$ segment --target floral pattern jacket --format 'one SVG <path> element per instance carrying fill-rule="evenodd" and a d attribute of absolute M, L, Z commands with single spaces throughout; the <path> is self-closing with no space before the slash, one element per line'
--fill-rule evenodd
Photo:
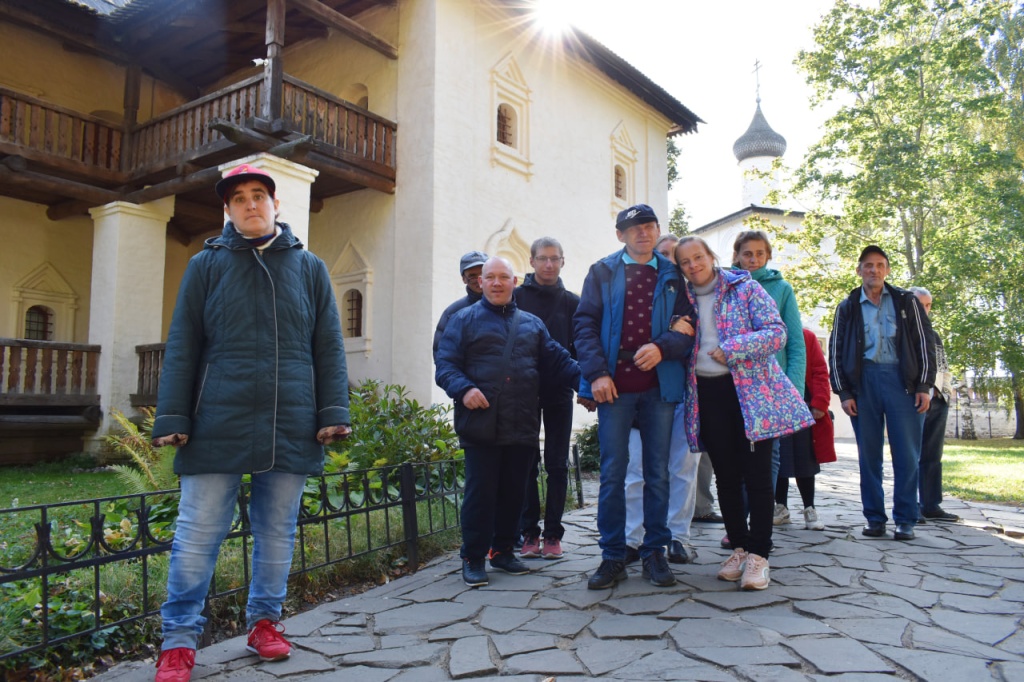
<path fill-rule="evenodd" d="M 717 329 L 723 351 L 738 394 L 747 439 L 752 442 L 781 437 L 811 426 L 814 420 L 803 398 L 783 372 L 775 357 L 786 341 L 787 333 L 775 302 L 760 285 L 752 280 L 748 272 L 717 269 L 718 277 L 714 292 Z M 698 332 L 689 362 L 687 377 L 689 389 L 686 393 L 686 422 L 690 449 L 697 452 L 704 449 L 700 441 L 700 425 L 695 366 L 700 349 Z M 698 309 L 692 284 L 687 283 L 686 292 L 694 306 L 695 317 Z M 705 322 L 699 319 L 696 326 Z"/>

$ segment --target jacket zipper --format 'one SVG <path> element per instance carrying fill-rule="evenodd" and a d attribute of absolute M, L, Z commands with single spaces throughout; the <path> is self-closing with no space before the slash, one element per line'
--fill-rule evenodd
<path fill-rule="evenodd" d="M 272 426 L 271 449 L 271 462 L 269 468 L 259 471 L 255 471 L 252 473 L 262 473 L 272 470 L 276 462 L 276 428 L 278 401 L 279 352 L 278 321 L 276 311 L 276 288 L 271 274 L 264 261 L 263 252 L 257 249 L 253 249 L 254 256 L 262 269 L 266 274 L 271 287 L 274 330 L 275 369 L 274 374 L 274 402 Z"/>

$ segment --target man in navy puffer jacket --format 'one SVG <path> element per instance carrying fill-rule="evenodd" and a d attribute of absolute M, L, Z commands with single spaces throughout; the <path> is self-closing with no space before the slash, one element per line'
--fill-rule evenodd
<path fill-rule="evenodd" d="M 515 555 L 513 548 L 523 503 L 527 476 L 535 454 L 540 425 L 538 405 L 542 375 L 546 386 L 578 387 L 580 376 L 579 367 L 568 351 L 551 338 L 542 320 L 517 308 L 513 294 L 517 281 L 509 261 L 492 256 L 483 267 L 483 299 L 458 312 L 449 321 L 440 342 L 436 359 L 435 381 L 455 403 L 455 425 L 465 452 L 465 491 L 461 510 L 463 578 L 467 585 L 478 586 L 489 583 L 484 563 L 489 554 L 492 567 L 517 576 L 530 571 Z M 486 410 L 494 410 L 493 428 L 483 433 L 470 432 L 470 422 L 485 415 Z M 506 345 L 513 333 L 510 353 L 505 363 Z"/>

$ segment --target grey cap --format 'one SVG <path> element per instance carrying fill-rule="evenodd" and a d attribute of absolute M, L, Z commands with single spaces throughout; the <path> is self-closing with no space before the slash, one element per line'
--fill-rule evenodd
<path fill-rule="evenodd" d="M 460 275 L 470 268 L 477 266 L 482 266 L 489 258 L 485 253 L 478 251 L 471 251 L 462 256 L 460 263 Z"/>

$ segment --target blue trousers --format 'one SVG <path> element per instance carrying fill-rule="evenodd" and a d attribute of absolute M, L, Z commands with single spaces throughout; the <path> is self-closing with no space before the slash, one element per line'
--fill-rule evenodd
<path fill-rule="evenodd" d="M 624 560 L 626 550 L 626 517 L 625 482 L 629 459 L 629 443 L 630 431 L 635 417 L 638 423 L 642 445 L 644 539 L 640 549 L 641 556 L 646 557 L 655 552 L 662 552 L 672 539 L 667 523 L 669 489 L 668 462 L 673 419 L 676 403 L 661 400 L 660 389 L 656 387 L 641 393 L 623 393 L 613 403 L 601 403 L 598 407 L 598 433 L 601 455 L 599 496 L 597 521 L 602 559 Z"/>
<path fill-rule="evenodd" d="M 465 488 L 461 513 L 463 543 L 460 554 L 461 558 L 474 560 L 486 558 L 489 549 L 501 552 L 511 551 L 518 533 L 518 526 L 525 494 L 527 476 L 536 452 L 536 445 L 465 446 Z"/>
<path fill-rule="evenodd" d="M 870 523 L 887 523 L 882 481 L 884 435 L 887 430 L 892 460 L 894 483 L 893 521 L 897 524 L 914 526 L 918 517 L 918 472 L 925 415 L 917 412 L 914 395 L 908 394 L 904 386 L 901 370 L 897 364 L 878 364 L 865 362 L 862 370 L 860 390 L 856 398 L 857 416 L 851 418 L 859 450 L 860 485 L 864 517 Z"/>

